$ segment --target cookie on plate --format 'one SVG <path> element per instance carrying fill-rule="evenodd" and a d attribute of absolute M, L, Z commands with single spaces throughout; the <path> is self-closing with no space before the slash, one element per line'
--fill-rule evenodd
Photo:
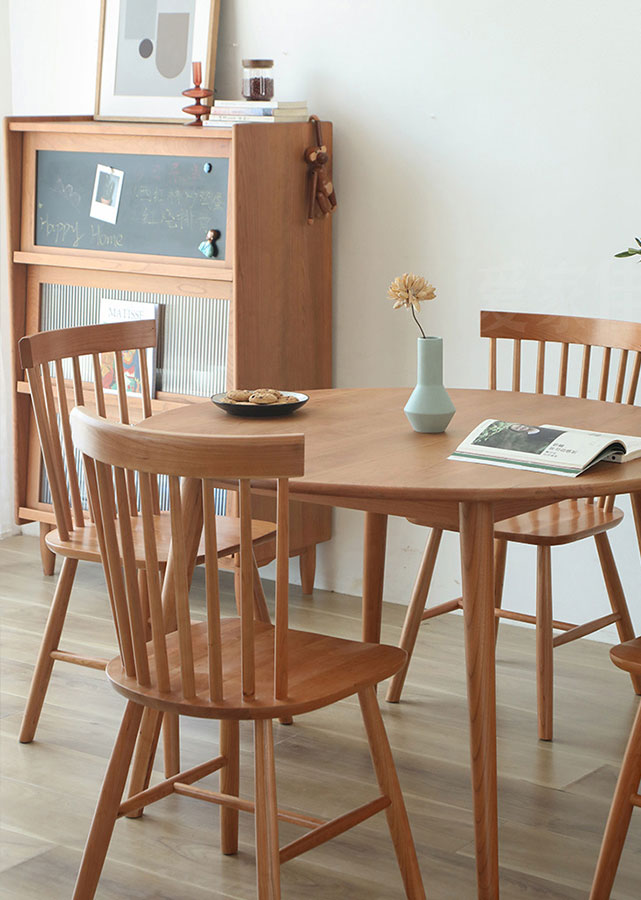
<path fill-rule="evenodd" d="M 277 403 L 281 395 L 279 391 L 268 389 L 258 389 L 252 393 L 248 399 L 250 403 L 261 405 L 268 405 Z"/>
<path fill-rule="evenodd" d="M 249 390 L 237 390 L 229 390 L 223 399 L 229 402 L 247 402 L 249 399 L 252 392 Z"/>

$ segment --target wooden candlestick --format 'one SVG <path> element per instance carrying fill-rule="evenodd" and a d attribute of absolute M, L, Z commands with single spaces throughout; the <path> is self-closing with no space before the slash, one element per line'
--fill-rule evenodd
<path fill-rule="evenodd" d="M 209 113 L 212 106 L 201 102 L 204 98 L 213 96 L 213 91 L 201 87 L 202 77 L 202 66 L 200 61 L 192 63 L 192 71 L 194 87 L 188 90 L 183 91 L 182 94 L 188 98 L 192 98 L 197 101 L 188 107 L 184 107 L 183 111 L 196 117 L 194 120 L 184 124 L 192 126 L 202 126 L 202 122 L 201 117 Z"/>

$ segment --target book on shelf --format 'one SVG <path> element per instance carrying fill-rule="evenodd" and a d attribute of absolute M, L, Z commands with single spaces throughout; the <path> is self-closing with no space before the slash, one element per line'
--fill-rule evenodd
<path fill-rule="evenodd" d="M 201 123 L 205 126 L 224 127 L 230 127 L 234 124 L 251 123 L 281 123 L 304 122 L 308 122 L 308 115 L 286 116 L 274 117 L 276 116 L 247 116 L 243 115 L 233 116 L 219 116 L 210 114 L 209 118 Z"/>
<path fill-rule="evenodd" d="M 100 297 L 99 323 L 105 323 L 154 319 L 158 325 L 160 310 L 159 304 L 120 300 L 107 297 Z M 140 352 L 137 348 L 132 350 L 122 351 L 123 367 L 126 391 L 135 396 L 142 396 L 142 380 L 140 358 Z M 106 393 L 117 393 L 117 380 L 115 364 L 115 353 L 102 353 L 100 359 L 103 388 Z M 146 354 L 151 396 L 155 396 L 156 371 L 155 367 L 156 355 L 156 347 L 146 348 Z"/>
<path fill-rule="evenodd" d="M 474 463 L 480 463 L 573 477 L 578 476 L 597 463 L 604 461 L 620 463 L 641 457 L 641 436 L 620 435 L 546 424 L 537 426 L 487 419 L 480 423 L 464 440 L 448 459 Z"/>
<path fill-rule="evenodd" d="M 281 109 L 307 109 L 307 101 L 302 101 L 258 100 L 252 101 L 239 99 L 234 100 L 215 100 L 213 109 L 230 107 L 234 108 L 241 107 L 249 109 L 258 108 Z"/>
<path fill-rule="evenodd" d="M 267 106 L 247 107 L 239 105 L 231 107 L 218 107 L 214 106 L 211 111 L 210 115 L 222 117 L 234 117 L 238 116 L 256 118 L 271 116 L 277 118 L 292 116 L 308 116 L 307 106 L 303 106 L 293 109 L 281 109 Z"/>

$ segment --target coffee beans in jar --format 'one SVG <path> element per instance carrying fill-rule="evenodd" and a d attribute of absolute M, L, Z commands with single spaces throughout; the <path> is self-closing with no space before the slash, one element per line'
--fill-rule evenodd
<path fill-rule="evenodd" d="M 274 95 L 273 60 L 269 59 L 243 59 L 242 94 L 245 99 L 251 101 L 270 101 Z"/>

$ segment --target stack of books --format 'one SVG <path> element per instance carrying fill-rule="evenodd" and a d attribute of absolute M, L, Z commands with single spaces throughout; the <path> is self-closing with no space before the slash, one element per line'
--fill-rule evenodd
<path fill-rule="evenodd" d="M 208 119 L 203 120 L 203 125 L 229 127 L 234 124 L 249 122 L 276 122 L 283 123 L 308 121 L 307 101 L 273 101 L 217 100 L 214 104 Z"/>

